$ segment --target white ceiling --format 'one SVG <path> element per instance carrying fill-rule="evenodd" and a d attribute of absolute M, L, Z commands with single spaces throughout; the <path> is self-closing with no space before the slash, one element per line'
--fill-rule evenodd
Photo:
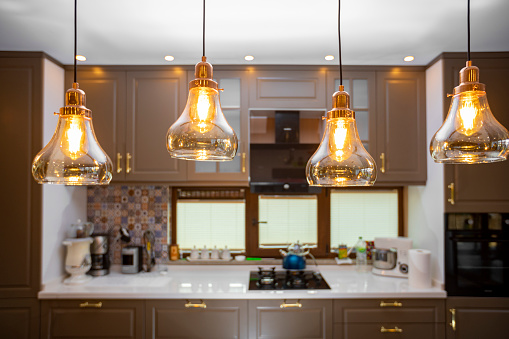
<path fill-rule="evenodd" d="M 289 64 L 334 65 L 338 63 L 337 16 L 337 0 L 207 0 L 206 55 L 212 64 L 247 64 L 244 55 L 254 55 L 256 59 L 249 64 Z M 78 53 L 87 56 L 86 64 L 195 64 L 200 60 L 202 45 L 202 0 L 80 0 L 78 4 Z M 425 65 L 442 52 L 466 52 L 466 0 L 342 0 L 342 55 L 344 65 Z M 73 0 L 0 0 L 0 50 L 23 51 L 43 51 L 65 64 L 73 64 Z M 472 52 L 489 51 L 509 51 L 509 0 L 471 0 Z M 415 56 L 415 62 L 405 63 L 402 59 L 407 55 Z M 337 57 L 333 62 L 323 60 L 328 53 Z M 173 55 L 176 60 L 170 63 L 163 59 L 165 55 Z"/>

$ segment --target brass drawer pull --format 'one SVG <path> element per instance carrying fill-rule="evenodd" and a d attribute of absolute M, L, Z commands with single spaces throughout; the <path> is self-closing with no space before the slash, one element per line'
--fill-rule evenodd
<path fill-rule="evenodd" d="M 132 158 L 131 154 L 129 153 L 127 153 L 126 158 L 126 173 L 130 173 L 131 172 L 130 161 Z"/>
<path fill-rule="evenodd" d="M 403 305 L 402 303 L 395 301 L 391 303 L 387 303 L 383 301 L 380 302 L 380 307 L 402 307 Z"/>
<path fill-rule="evenodd" d="M 380 157 L 381 161 L 381 167 L 380 169 L 381 173 L 385 173 L 385 164 L 386 160 L 385 157 L 385 153 L 381 153 Z"/>
<path fill-rule="evenodd" d="M 387 330 L 383 325 L 380 330 L 381 333 L 401 333 L 404 331 L 396 326 L 392 329 L 387 328 Z"/>
<path fill-rule="evenodd" d="M 202 309 L 208 308 L 203 300 L 200 300 L 200 303 L 193 303 L 188 300 L 186 300 L 186 302 L 185 307 L 188 308 L 204 308 Z"/>
<path fill-rule="evenodd" d="M 449 197 L 448 201 L 451 205 L 455 205 L 455 184 L 453 183 L 451 183 L 447 186 L 450 190 L 450 199 Z"/>
<path fill-rule="evenodd" d="M 89 303 L 88 301 L 86 302 L 80 303 L 79 307 L 82 308 L 101 308 L 102 306 L 102 302 L 93 303 Z"/>
<path fill-rule="evenodd" d="M 453 307 L 452 309 L 449 309 L 449 310 L 451 314 L 451 323 L 449 324 L 452 328 L 453 331 L 456 331 L 456 311 Z"/>
<path fill-rule="evenodd" d="M 246 154 L 244 151 L 242 154 L 242 167 L 241 165 L 242 169 L 241 168 L 243 174 L 244 173 L 246 172 Z"/>
<path fill-rule="evenodd" d="M 121 163 L 122 155 L 119 153 L 117 153 L 117 164 L 116 168 L 117 167 L 116 171 L 117 173 L 121 173 L 123 169 L 122 170 Z"/>
<path fill-rule="evenodd" d="M 291 303 L 286 303 L 286 298 L 280 306 L 280 308 L 302 308 L 302 305 L 299 299 L 296 303 L 290 304 Z"/>

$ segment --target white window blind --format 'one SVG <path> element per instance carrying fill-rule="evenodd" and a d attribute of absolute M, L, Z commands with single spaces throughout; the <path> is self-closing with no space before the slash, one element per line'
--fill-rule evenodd
<path fill-rule="evenodd" d="M 376 237 L 398 237 L 398 191 L 396 190 L 366 191 L 350 191 L 346 192 L 336 191 L 331 191 L 331 247 L 335 247 L 339 244 L 346 244 L 353 247 L 361 235 L 366 240 L 372 240 Z"/>
<path fill-rule="evenodd" d="M 245 250 L 245 200 L 178 200 L 177 205 L 177 242 L 182 249 L 191 249 L 195 246 L 198 248 L 205 246 L 209 249 L 214 247 L 223 248 L 227 245 L 229 249 L 236 250 Z"/>
<path fill-rule="evenodd" d="M 259 247 L 269 247 L 293 243 L 298 241 L 302 244 L 317 244 L 317 196 L 265 196 L 261 195 L 259 198 Z"/>

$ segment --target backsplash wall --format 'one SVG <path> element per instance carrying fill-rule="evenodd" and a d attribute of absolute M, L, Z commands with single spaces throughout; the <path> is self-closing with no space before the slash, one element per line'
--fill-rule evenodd
<path fill-rule="evenodd" d="M 168 252 L 168 240 L 169 209 L 170 203 L 168 187 L 139 185 L 135 186 L 119 185 L 112 185 L 106 186 L 90 186 L 87 190 L 87 219 L 94 224 L 94 234 L 109 233 L 110 257 L 112 264 L 121 264 L 121 249 L 123 245 L 118 238 L 120 227 L 127 227 L 132 238 L 130 245 L 143 245 L 143 234 L 145 230 L 152 230 L 156 236 L 154 248 L 157 261 L 167 260 Z"/>

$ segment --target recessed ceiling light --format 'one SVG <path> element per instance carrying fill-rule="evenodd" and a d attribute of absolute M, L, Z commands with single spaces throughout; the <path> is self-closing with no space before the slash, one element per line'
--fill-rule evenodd
<path fill-rule="evenodd" d="M 86 61 L 86 57 L 82 55 L 76 55 L 76 60 L 79 61 Z"/>
<path fill-rule="evenodd" d="M 247 61 L 252 61 L 254 60 L 254 56 L 250 55 L 246 55 L 244 59 Z"/>
<path fill-rule="evenodd" d="M 414 60 L 414 56 L 406 56 L 404 59 L 405 62 L 410 62 Z"/>
<path fill-rule="evenodd" d="M 327 55 L 326 57 L 325 55 L 325 60 L 330 61 L 334 60 L 335 57 L 332 55 Z"/>
<path fill-rule="evenodd" d="M 168 55 L 163 58 L 167 61 L 174 61 L 174 57 L 170 55 Z"/>

